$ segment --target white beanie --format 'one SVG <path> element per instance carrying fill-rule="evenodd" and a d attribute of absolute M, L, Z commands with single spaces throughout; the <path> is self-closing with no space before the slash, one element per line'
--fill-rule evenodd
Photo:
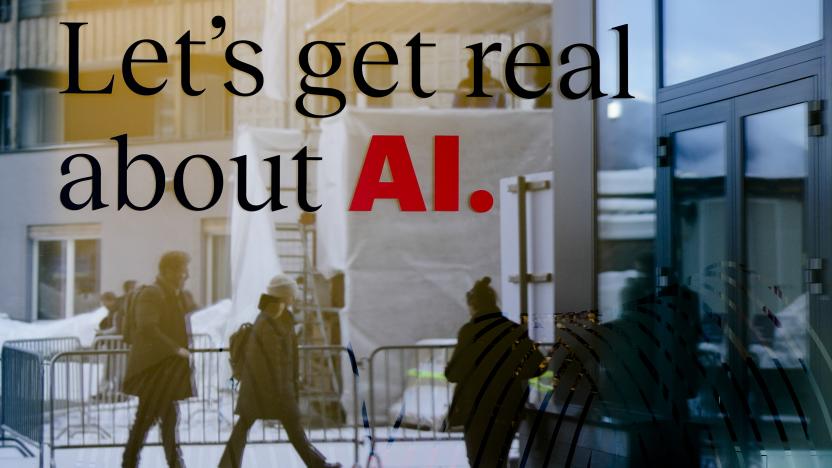
<path fill-rule="evenodd" d="M 272 278 L 267 288 L 268 295 L 280 298 L 287 299 L 291 298 L 293 299 L 298 295 L 299 289 L 297 284 L 294 279 L 284 274 L 278 274 Z"/>

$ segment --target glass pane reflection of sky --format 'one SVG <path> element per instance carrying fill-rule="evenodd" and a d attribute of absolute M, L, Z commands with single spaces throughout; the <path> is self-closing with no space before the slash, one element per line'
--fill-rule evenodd
<path fill-rule="evenodd" d="M 664 15 L 664 85 L 671 85 L 719 71 L 810 43 L 822 38 L 822 0 L 663 0 Z"/>
<path fill-rule="evenodd" d="M 673 148 L 675 171 L 675 178 L 699 178 L 724 177 L 726 173 L 725 130 L 725 123 L 720 123 L 712 125 L 705 126 L 675 133 L 673 137 Z"/>
<path fill-rule="evenodd" d="M 745 171 L 746 177 L 771 179 L 784 178 L 803 178 L 807 176 L 806 157 L 808 150 L 808 110 L 805 104 L 800 104 L 746 117 L 744 123 L 746 138 L 745 137 L 746 166 Z"/>

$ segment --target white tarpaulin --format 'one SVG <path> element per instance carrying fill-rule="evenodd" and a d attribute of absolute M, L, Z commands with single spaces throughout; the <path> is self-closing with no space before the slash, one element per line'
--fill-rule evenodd
<path fill-rule="evenodd" d="M 408 345 L 425 338 L 453 338 L 468 316 L 464 296 L 477 278 L 488 275 L 499 288 L 500 264 L 499 183 L 501 178 L 550 170 L 553 166 L 551 111 L 475 110 L 349 110 L 322 123 L 318 185 L 319 201 L 324 205 L 318 215 L 318 268 L 326 274 L 345 272 L 345 306 L 341 326 L 344 342 L 352 345 L 358 357 L 367 357 L 374 348 L 386 345 Z M 428 212 L 401 212 L 395 200 L 377 200 L 372 212 L 347 212 L 348 207 L 372 135 L 404 135 Z M 433 190 L 433 148 L 435 135 L 458 135 L 460 139 L 460 212 L 432 212 Z M 479 188 L 494 194 L 495 206 L 489 213 L 477 214 L 468 207 L 468 195 Z"/>
<path fill-rule="evenodd" d="M 258 313 L 257 304 L 269 281 L 276 274 L 282 272 L 275 244 L 275 230 L 273 216 L 268 206 L 260 210 L 249 212 L 242 209 L 237 200 L 237 183 L 235 179 L 232 193 L 234 200 L 231 204 L 231 230 L 232 307 L 225 331 L 226 340 L 243 322 L 254 322 Z M 247 177 L 246 194 L 250 203 L 258 205 L 266 201 L 270 196 L 267 192 L 261 169 L 263 159 L 283 153 L 293 153 L 302 147 L 303 138 L 300 132 L 292 130 L 269 130 L 243 127 L 238 129 L 235 139 L 235 155 L 247 155 L 246 173 Z"/>
<path fill-rule="evenodd" d="M 288 80 L 287 65 L 287 53 L 283 52 L 289 49 L 287 39 L 287 21 L 288 7 L 287 0 L 266 0 L 266 13 L 263 19 L 263 32 L 262 43 L 264 47 L 263 69 L 264 83 L 264 90 L 269 97 L 276 100 L 285 100 L 288 94 L 286 88 Z"/>

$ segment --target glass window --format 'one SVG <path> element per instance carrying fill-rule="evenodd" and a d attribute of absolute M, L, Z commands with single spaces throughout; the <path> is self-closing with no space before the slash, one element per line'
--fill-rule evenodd
<path fill-rule="evenodd" d="M 652 292 L 653 279 L 655 223 L 654 168 L 655 155 L 654 56 L 654 9 L 652 0 L 597 0 L 597 32 L 596 43 L 602 62 L 602 90 L 611 94 L 618 89 L 618 33 L 609 29 L 625 24 L 629 24 L 629 69 L 630 91 L 637 99 L 620 100 L 602 99 L 596 101 L 596 128 L 599 172 L 597 176 L 598 218 L 597 222 L 598 254 L 598 302 L 600 318 L 604 322 L 614 320 L 621 315 L 623 303 Z"/>
<path fill-rule="evenodd" d="M 805 198 L 807 188 L 809 143 L 806 130 L 808 110 L 806 103 L 745 117 L 744 122 L 745 172 L 744 176 L 745 194 L 746 255 L 748 267 L 752 274 L 748 281 L 748 307 L 752 311 L 750 339 L 752 352 L 757 354 L 761 368 L 775 368 L 774 358 L 785 368 L 800 368 L 802 364 L 797 360 L 806 358 L 806 329 L 809 318 L 806 286 L 803 278 Z"/>
<path fill-rule="evenodd" d="M 0 22 L 8 22 L 11 18 L 11 0 L 0 0 Z"/>
<path fill-rule="evenodd" d="M 63 100 L 57 88 L 24 81 L 21 88 L 19 107 L 19 124 L 20 146 L 29 147 L 59 143 L 63 142 Z"/>
<path fill-rule="evenodd" d="M 673 186 L 674 237 L 678 239 L 675 245 L 675 265 L 679 283 L 693 291 L 708 291 L 719 290 L 720 273 L 726 258 L 726 176 L 727 172 L 726 125 L 721 123 L 673 133 L 672 144 L 674 161 Z M 721 327 L 727 318 L 723 300 L 718 294 L 703 294 L 698 301 L 699 313 L 705 341 L 710 345 L 706 351 L 715 355 L 714 362 L 720 362 L 727 356 Z"/>
<path fill-rule="evenodd" d="M 99 240 L 86 239 L 73 241 L 74 245 L 74 296 L 73 300 L 75 313 L 81 313 L 94 310 L 100 306 L 99 296 L 101 276 L 100 272 L 99 249 Z"/>
<path fill-rule="evenodd" d="M 7 79 L 0 79 L 0 150 L 6 149 L 11 146 L 11 137 L 12 133 L 11 122 L 11 96 L 10 81 Z"/>
<path fill-rule="evenodd" d="M 20 9 L 19 14 L 21 18 L 32 18 L 58 14 L 64 10 L 64 0 L 20 0 Z"/>
<path fill-rule="evenodd" d="M 65 308 L 66 284 L 66 261 L 65 242 L 57 240 L 39 241 L 36 248 L 37 254 L 36 262 L 37 268 L 37 298 L 37 319 L 60 319 L 66 316 Z"/>
<path fill-rule="evenodd" d="M 36 318 L 40 320 L 60 319 L 94 310 L 99 307 L 100 301 L 99 295 L 101 279 L 100 270 L 100 241 L 96 239 L 54 239 L 33 239 L 35 288 L 34 299 Z M 67 291 L 72 291 L 70 296 Z"/>
<path fill-rule="evenodd" d="M 765 57 L 822 39 L 822 0 L 795 0 L 791 1 L 759 0 L 735 0 L 731 1 L 711 0 L 663 0 L 663 80 L 665 85 L 672 85 Z"/>
<path fill-rule="evenodd" d="M 220 300 L 231 297 L 231 278 L 230 255 L 230 236 L 226 234 L 208 234 L 208 252 L 209 258 L 207 264 L 211 270 L 208 275 L 209 281 L 209 302 L 214 303 Z"/>

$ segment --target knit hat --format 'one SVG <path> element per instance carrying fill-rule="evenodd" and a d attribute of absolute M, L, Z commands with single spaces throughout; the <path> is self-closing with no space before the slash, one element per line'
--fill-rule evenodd
<path fill-rule="evenodd" d="M 299 289 L 297 284 L 290 276 L 283 274 L 278 274 L 272 278 L 267 288 L 268 295 L 285 299 L 293 299 L 298 295 Z"/>

